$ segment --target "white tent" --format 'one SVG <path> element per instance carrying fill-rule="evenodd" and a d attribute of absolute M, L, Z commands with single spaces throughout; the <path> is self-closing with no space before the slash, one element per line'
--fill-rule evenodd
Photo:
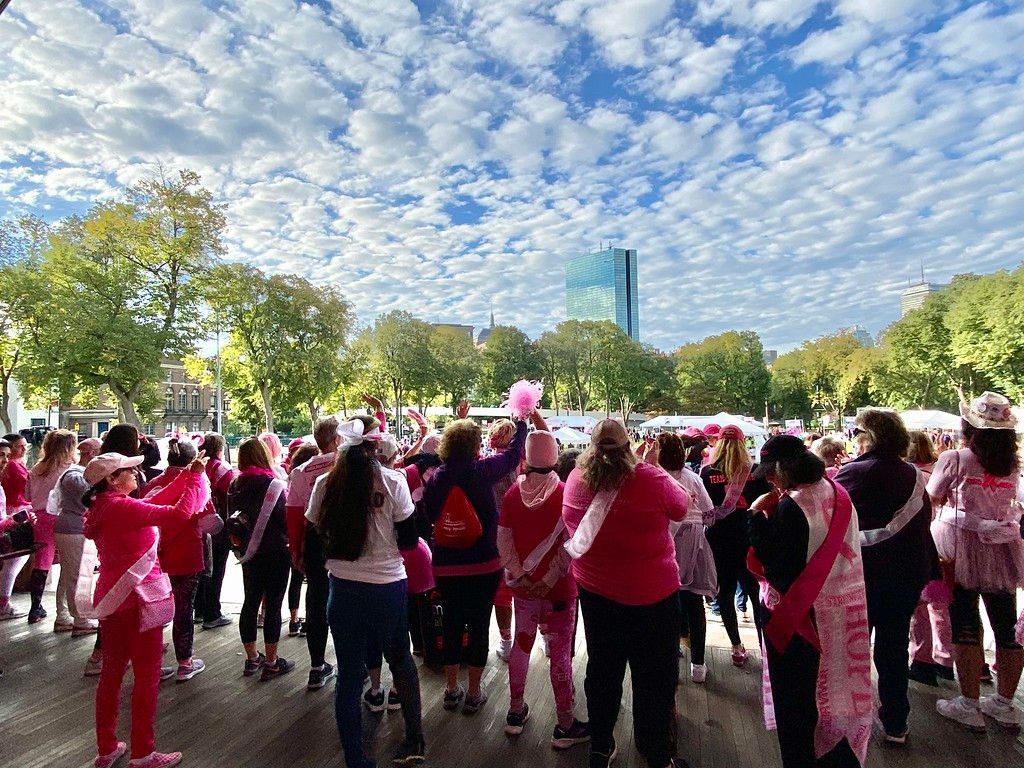
<path fill-rule="evenodd" d="M 591 441 L 589 436 L 581 432 L 568 427 L 562 427 L 553 431 L 553 435 L 560 441 L 562 445 L 586 445 Z"/>
<path fill-rule="evenodd" d="M 750 420 L 724 412 L 708 416 L 664 416 L 656 417 L 645 422 L 639 426 L 644 429 L 684 429 L 691 426 L 701 429 L 712 423 L 722 426 L 733 425 L 741 429 L 745 436 L 757 437 L 766 435 L 764 428 L 755 421 Z"/>
<path fill-rule="evenodd" d="M 928 429 L 959 430 L 961 426 L 960 417 L 953 414 L 938 410 L 915 410 L 902 411 L 900 415 L 905 425 L 909 429 L 919 430 Z"/>

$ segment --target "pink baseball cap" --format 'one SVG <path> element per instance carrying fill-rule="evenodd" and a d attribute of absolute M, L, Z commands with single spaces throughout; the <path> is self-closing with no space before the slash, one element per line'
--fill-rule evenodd
<path fill-rule="evenodd" d="M 744 440 L 744 434 L 739 427 L 732 425 L 728 425 L 719 432 L 720 439 L 727 440 Z"/>
<path fill-rule="evenodd" d="M 704 437 L 704 433 L 701 429 L 691 426 L 684 429 L 682 433 L 683 436 L 689 438 L 700 437 Z"/>
<path fill-rule="evenodd" d="M 718 436 L 722 430 L 721 426 L 715 423 L 710 423 L 703 428 L 703 434 L 708 437 Z"/>
<path fill-rule="evenodd" d="M 84 472 L 84 478 L 90 486 L 97 484 L 119 470 L 139 466 L 145 458 L 141 455 L 129 457 L 116 452 L 108 452 L 91 459 Z"/>

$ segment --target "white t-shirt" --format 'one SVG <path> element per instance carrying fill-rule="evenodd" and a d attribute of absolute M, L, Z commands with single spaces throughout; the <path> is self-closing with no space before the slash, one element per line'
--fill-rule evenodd
<path fill-rule="evenodd" d="M 410 517 L 415 509 L 404 473 L 381 466 L 379 477 L 371 497 L 372 508 L 369 520 L 366 539 L 361 556 L 355 561 L 332 559 L 326 560 L 326 568 L 336 578 L 372 584 L 387 584 L 403 580 L 407 577 L 403 559 L 398 547 L 394 524 Z M 328 475 L 324 474 L 316 479 L 306 513 L 307 520 L 313 522 L 322 504 Z"/>

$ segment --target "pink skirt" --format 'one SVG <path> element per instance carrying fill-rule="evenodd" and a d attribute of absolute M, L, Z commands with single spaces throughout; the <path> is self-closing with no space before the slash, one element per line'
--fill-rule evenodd
<path fill-rule="evenodd" d="M 954 580 L 957 585 L 966 589 L 981 592 L 1006 592 L 1013 593 L 1019 588 L 1024 588 L 1024 540 L 1018 539 L 1010 543 L 998 544 L 986 544 L 981 542 L 976 532 L 957 527 L 942 520 L 935 520 L 931 525 L 931 530 L 940 558 L 954 561 Z"/>

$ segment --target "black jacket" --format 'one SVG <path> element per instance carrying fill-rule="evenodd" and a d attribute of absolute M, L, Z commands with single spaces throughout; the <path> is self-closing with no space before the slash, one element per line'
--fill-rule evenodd
<path fill-rule="evenodd" d="M 921 590 L 928 581 L 940 577 L 937 552 L 930 532 L 931 505 L 926 490 L 920 497 L 920 510 L 897 535 L 886 541 L 862 549 L 866 589 L 873 590 L 890 588 Z M 916 472 L 913 466 L 890 452 L 871 451 L 844 465 L 834 479 L 848 491 L 857 512 L 861 531 L 882 528 L 892 520 L 896 512 L 908 502 L 915 486 Z"/>

